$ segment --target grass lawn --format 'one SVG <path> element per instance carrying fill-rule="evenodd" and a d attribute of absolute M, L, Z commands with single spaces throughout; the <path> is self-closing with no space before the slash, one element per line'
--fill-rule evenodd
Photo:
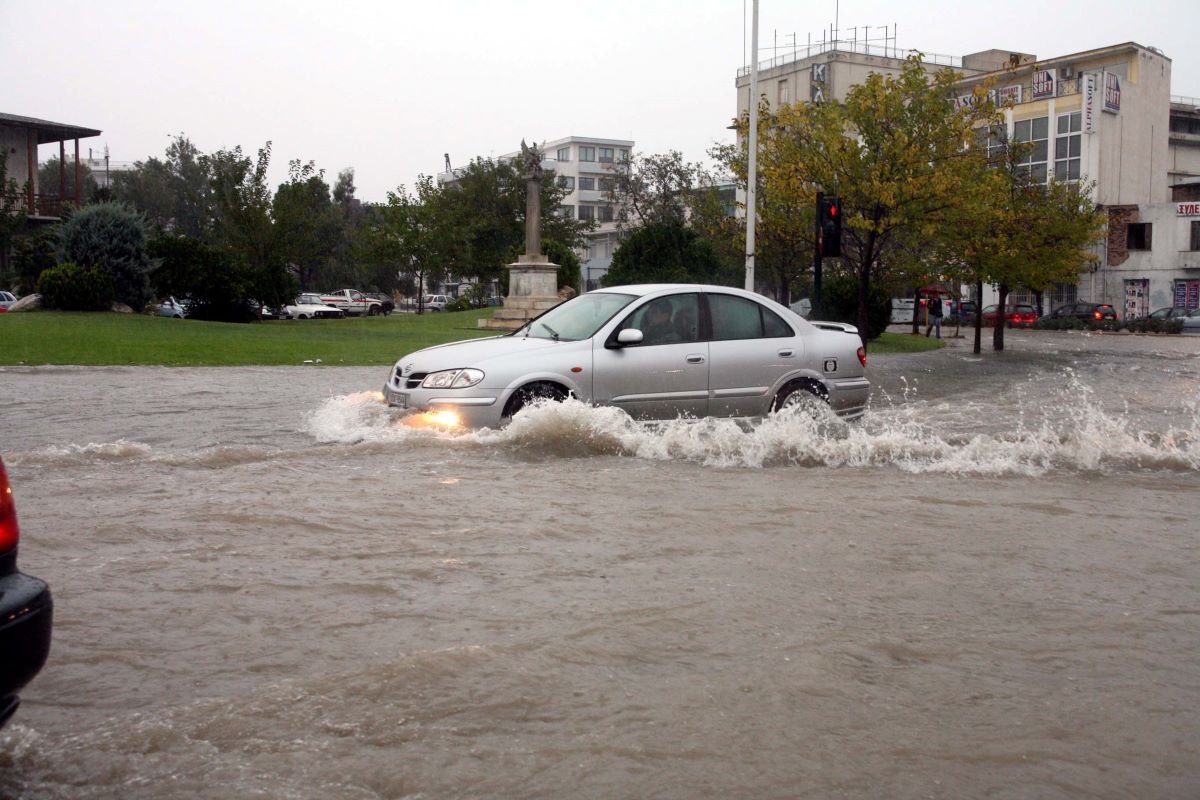
<path fill-rule="evenodd" d="M 108 313 L 57 312 L 0 313 L 0 365 L 136 365 L 205 366 L 296 365 L 319 360 L 324 365 L 369 366 L 390 364 L 405 354 L 427 346 L 492 334 L 477 328 L 476 320 L 491 316 L 493 309 L 475 311 L 325 320 L 297 320 L 234 324 L 172 319 L 155 316 Z M 870 355 L 939 349 L 943 342 L 909 334 L 888 332 L 869 345 Z"/>
<path fill-rule="evenodd" d="M 138 365 L 203 366 L 294 365 L 319 359 L 323 365 L 389 365 L 406 353 L 435 344 L 493 334 L 477 328 L 476 320 L 492 315 L 494 309 L 452 313 L 408 314 L 336 320 L 294 320 L 236 324 L 173 319 L 155 316 L 108 313 L 60 312 L 25 312 L 0 314 L 0 365 Z"/>

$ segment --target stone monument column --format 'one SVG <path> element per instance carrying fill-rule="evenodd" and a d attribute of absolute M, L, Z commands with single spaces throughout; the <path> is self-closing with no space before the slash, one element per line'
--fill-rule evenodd
<path fill-rule="evenodd" d="M 480 319 L 478 325 L 482 328 L 498 330 L 514 330 L 559 303 L 557 273 L 559 266 L 551 262 L 541 251 L 541 204 L 540 191 L 543 178 L 542 153 L 536 144 L 528 146 L 523 139 L 521 146 L 521 161 L 527 178 L 526 219 L 526 241 L 525 252 L 518 261 L 505 267 L 509 270 L 509 291 L 502 308 L 498 309 L 492 319 Z"/>

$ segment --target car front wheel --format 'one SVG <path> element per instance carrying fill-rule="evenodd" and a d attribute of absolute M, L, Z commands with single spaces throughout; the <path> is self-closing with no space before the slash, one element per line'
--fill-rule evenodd
<path fill-rule="evenodd" d="M 526 385 L 517 390 L 511 397 L 505 407 L 504 418 L 510 419 L 527 406 L 540 400 L 549 400 L 553 402 L 561 402 L 569 396 L 569 392 L 559 385 L 546 382 L 540 382 Z"/>

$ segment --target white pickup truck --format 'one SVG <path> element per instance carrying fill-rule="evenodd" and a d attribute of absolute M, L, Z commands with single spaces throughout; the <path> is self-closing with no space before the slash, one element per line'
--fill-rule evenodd
<path fill-rule="evenodd" d="M 343 289 L 332 292 L 322 293 L 319 298 L 322 304 L 333 306 L 342 310 L 346 315 L 364 315 L 373 316 L 382 312 L 382 301 L 366 297 L 361 291 L 350 289 Z"/>

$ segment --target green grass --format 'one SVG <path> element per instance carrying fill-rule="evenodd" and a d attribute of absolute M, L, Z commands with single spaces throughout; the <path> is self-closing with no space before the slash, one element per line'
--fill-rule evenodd
<path fill-rule="evenodd" d="M 455 340 L 491 335 L 477 327 L 476 320 L 491 316 L 493 309 L 420 315 L 408 314 L 338 320 L 299 320 L 236 324 L 171 319 L 155 316 L 106 313 L 58 312 L 0 313 L 0 365 L 136 365 L 203 366 L 292 365 L 319 361 L 324 365 L 368 366 L 389 364 L 413 350 Z M 944 345 L 941 341 L 911 334 L 886 332 L 869 346 L 870 355 L 934 350 Z"/>
<path fill-rule="evenodd" d="M 896 353 L 922 352 L 940 349 L 944 344 L 943 340 L 928 338 L 922 335 L 914 336 L 910 333 L 884 332 L 879 338 L 869 343 L 868 350 L 869 355 Z"/>
<path fill-rule="evenodd" d="M 296 320 L 235 324 L 172 319 L 155 316 L 108 313 L 59 312 L 25 312 L 0 314 L 0 365 L 152 365 L 183 366 L 296 365 L 319 359 L 323 365 L 389 365 L 406 353 L 435 344 L 491 334 L 476 327 L 476 320 L 491 316 L 494 309 L 453 313 L 407 314 L 337 320 Z"/>

